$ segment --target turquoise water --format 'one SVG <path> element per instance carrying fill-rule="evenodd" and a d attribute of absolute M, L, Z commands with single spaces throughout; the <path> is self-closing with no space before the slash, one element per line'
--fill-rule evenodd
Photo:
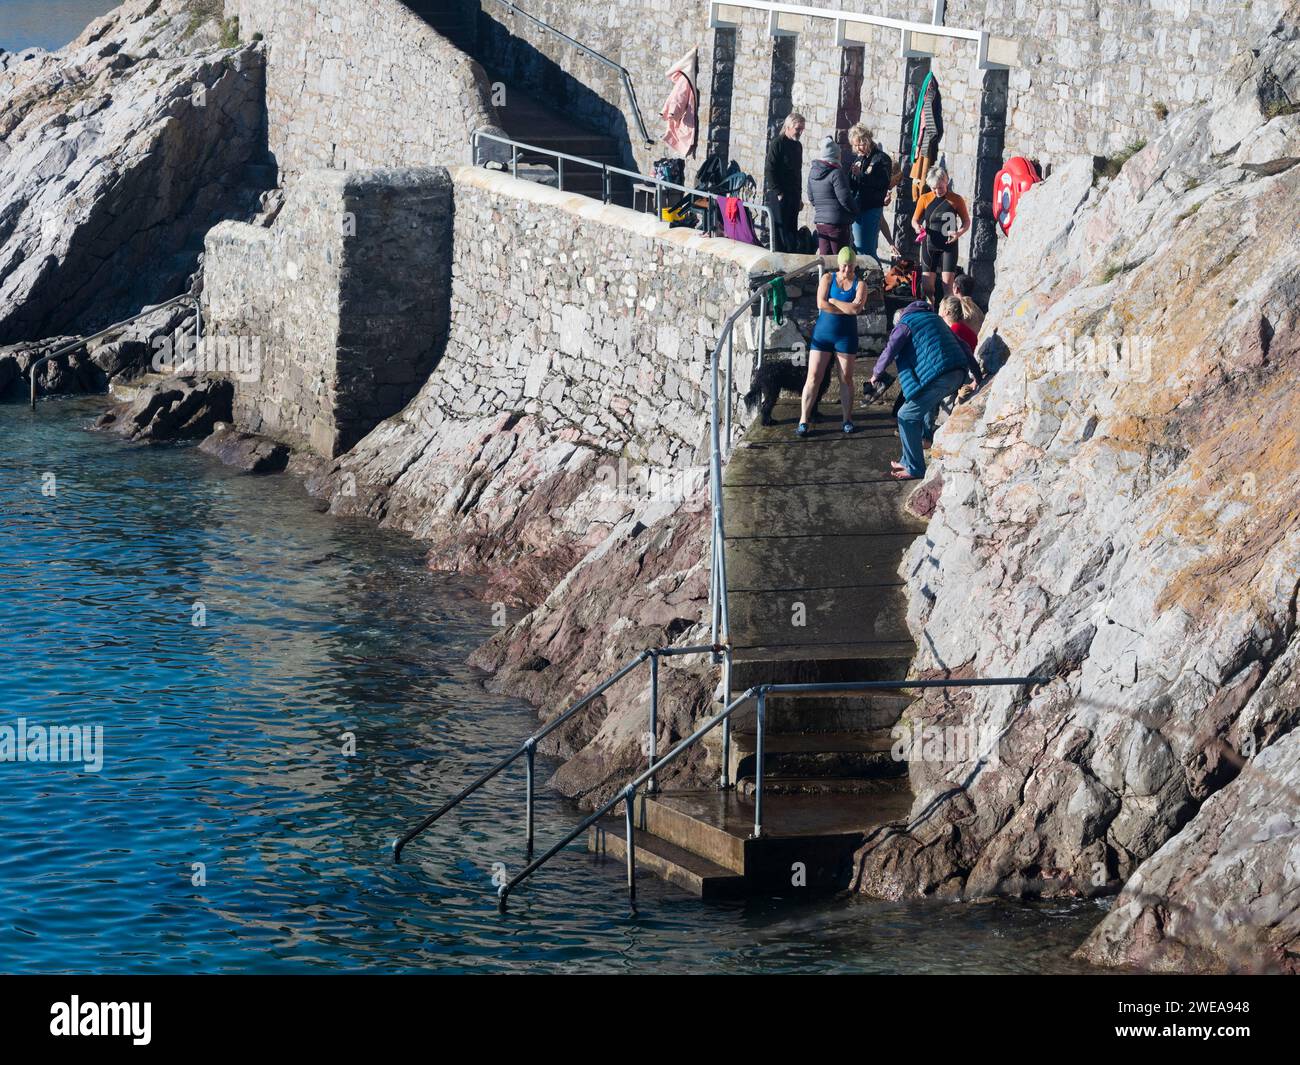
<path fill-rule="evenodd" d="M 192 448 L 135 446 L 85 429 L 102 399 L 44 401 L 35 416 L 20 405 L 0 405 L 0 727 L 72 725 L 103 729 L 103 766 L 96 774 L 68 762 L 0 762 L 0 972 L 441 971 L 778 972 L 799 971 L 1012 972 L 1073 971 L 1067 956 L 1101 914 L 1092 906 L 884 904 L 854 899 L 769 899 L 703 904 L 647 878 L 634 913 L 622 892 L 621 869 L 572 848 L 518 892 L 507 915 L 498 914 L 490 881 L 493 862 L 520 868 L 521 774 L 497 781 L 409 850 L 402 867 L 388 862 L 389 840 L 537 726 L 529 708 L 484 690 L 464 659 L 489 632 L 489 611 L 464 585 L 426 571 L 418 544 L 316 511 L 292 478 L 237 476 Z M 539 841 L 553 839 L 581 815 L 566 801 L 543 793 L 538 814 Z M 344 753 L 345 733 L 355 736 L 355 754 Z"/>
<path fill-rule="evenodd" d="M 13 52 L 28 47 L 40 47 L 49 50 L 60 48 L 69 43 L 94 19 L 117 6 L 120 0 L 0 0 L 0 48 Z"/>

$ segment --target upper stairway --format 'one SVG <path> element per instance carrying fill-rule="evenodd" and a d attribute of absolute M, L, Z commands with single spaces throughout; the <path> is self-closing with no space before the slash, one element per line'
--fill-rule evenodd
<path fill-rule="evenodd" d="M 545 99 L 541 89 L 511 81 L 498 73 L 501 60 L 480 50 L 478 26 L 480 6 L 478 0 L 402 0 L 408 8 L 482 66 L 490 81 L 501 89 L 495 93 L 499 123 L 512 140 L 613 167 L 628 168 L 628 157 L 617 138 L 579 125 Z M 565 161 L 563 189 L 597 199 L 603 199 L 604 181 L 600 169 Z M 632 206 L 631 180 L 620 175 L 610 175 L 609 201 L 624 206 Z M 522 166 L 555 168 L 555 158 L 542 153 L 521 152 L 517 160 Z M 547 183 L 556 183 L 557 176 L 550 176 Z"/>

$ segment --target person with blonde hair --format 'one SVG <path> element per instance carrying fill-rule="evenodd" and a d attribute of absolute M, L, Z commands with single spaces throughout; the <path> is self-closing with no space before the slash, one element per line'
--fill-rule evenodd
<path fill-rule="evenodd" d="M 770 142 L 765 159 L 764 178 L 764 189 L 766 204 L 770 210 L 774 250 L 781 252 L 796 251 L 796 234 L 801 206 L 803 155 L 801 139 L 806 123 L 804 116 L 795 111 L 786 117 L 780 129 Z"/>
<path fill-rule="evenodd" d="M 891 201 L 892 189 L 897 182 L 893 177 L 895 167 L 890 158 L 877 144 L 871 131 L 863 123 L 856 123 L 848 131 L 848 139 L 853 155 L 849 176 L 851 189 L 857 201 L 857 212 L 852 228 L 854 247 L 858 253 L 878 258 L 878 239 L 882 231 L 892 248 L 892 239 L 884 220 L 884 209 Z"/>
<path fill-rule="evenodd" d="M 917 202 L 912 218 L 912 224 L 920 238 L 920 257 L 926 291 L 932 294 L 936 292 L 936 276 L 941 275 L 944 286 L 950 286 L 957 272 L 958 241 L 971 227 L 971 218 L 964 198 L 952 191 L 950 175 L 943 163 L 937 163 L 928 170 L 926 182 L 931 191 L 924 193 Z"/>
<path fill-rule="evenodd" d="M 865 309 L 869 294 L 867 285 L 856 277 L 856 257 L 852 247 L 845 246 L 838 251 L 836 272 L 824 272 L 819 282 L 817 305 L 820 312 L 809 343 L 808 372 L 802 396 L 801 415 L 795 434 L 803 439 L 809 435 L 811 421 L 824 374 L 828 372 L 833 356 L 837 359 L 841 382 L 842 432 L 850 435 L 856 430 L 852 420 L 853 374 L 858 348 L 857 318 Z"/>

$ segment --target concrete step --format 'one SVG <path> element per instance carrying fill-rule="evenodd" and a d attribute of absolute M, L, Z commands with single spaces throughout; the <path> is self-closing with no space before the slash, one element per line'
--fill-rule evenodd
<path fill-rule="evenodd" d="M 912 640 L 813 644 L 771 643 L 739 644 L 739 634 L 733 630 L 732 680 L 733 690 L 740 691 L 760 683 L 791 683 L 853 681 L 904 680 L 916 648 Z"/>
<path fill-rule="evenodd" d="M 870 830 L 907 816 L 912 800 L 905 787 L 888 790 L 838 792 L 828 801 L 827 794 L 781 794 L 765 789 L 763 837 L 752 839 L 754 811 L 752 799 L 733 791 L 711 789 L 670 791 L 637 802 L 638 826 L 649 834 L 734 873 L 743 873 L 746 891 L 784 891 L 792 888 L 796 873 L 804 886 L 814 889 L 842 889 L 848 885 L 852 870 L 852 856 Z"/>
<path fill-rule="evenodd" d="M 648 871 L 694 895 L 703 898 L 735 897 L 744 894 L 744 877 L 638 828 L 634 833 L 635 863 L 638 874 Z M 620 874 L 626 867 L 626 828 L 623 818 L 607 818 L 589 828 L 588 850 L 617 862 Z"/>
<path fill-rule="evenodd" d="M 887 729 L 871 731 L 781 733 L 765 736 L 764 771 L 776 777 L 831 778 L 889 778 L 906 774 L 906 761 L 893 759 L 891 748 L 894 740 Z M 755 771 L 756 733 L 732 732 L 732 764 L 736 777 L 750 776 Z"/>
<path fill-rule="evenodd" d="M 835 732 L 888 729 L 895 724 L 912 701 L 912 695 L 874 692 L 869 694 L 849 696 L 797 695 L 769 695 L 766 708 L 766 729 L 769 735 L 784 733 Z M 750 732 L 754 730 L 756 711 L 752 702 L 734 711 L 732 719 L 734 731 Z"/>
<path fill-rule="evenodd" d="M 888 777 L 822 777 L 768 776 L 765 772 L 764 781 L 765 802 L 768 795 L 798 795 L 816 797 L 824 801 L 833 801 L 835 797 L 847 795 L 858 796 L 867 795 L 880 797 L 892 807 L 900 794 L 906 794 L 910 803 L 910 793 L 906 792 L 905 779 L 900 776 Z M 737 779 L 737 791 L 743 797 L 752 800 L 754 792 L 754 777 L 746 775 Z"/>
<path fill-rule="evenodd" d="M 727 536 L 727 578 L 731 593 L 763 590 L 830 589 L 900 584 L 898 559 L 917 539 L 912 533 L 819 534 L 797 537 L 758 536 L 750 537 Z"/>
<path fill-rule="evenodd" d="M 891 585 L 807 588 L 791 590 L 731 591 L 729 597 L 731 631 L 734 641 L 753 634 L 769 641 L 779 639 L 787 645 L 818 645 L 830 638 L 848 641 L 907 641 L 911 635 L 906 623 L 907 597 L 901 581 Z"/>

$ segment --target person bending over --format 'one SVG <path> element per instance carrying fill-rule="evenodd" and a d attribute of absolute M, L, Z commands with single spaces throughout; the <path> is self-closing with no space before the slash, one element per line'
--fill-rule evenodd
<path fill-rule="evenodd" d="M 923 440 L 932 439 L 939 406 L 943 399 L 958 390 L 968 377 L 968 351 L 945 321 L 924 301 L 914 301 L 901 311 L 887 344 L 874 368 L 871 380 L 876 385 L 891 362 L 895 364 L 904 401 L 897 413 L 899 432 L 902 443 L 902 462 L 891 462 L 891 476 L 899 480 L 920 479 L 926 470 Z"/>

